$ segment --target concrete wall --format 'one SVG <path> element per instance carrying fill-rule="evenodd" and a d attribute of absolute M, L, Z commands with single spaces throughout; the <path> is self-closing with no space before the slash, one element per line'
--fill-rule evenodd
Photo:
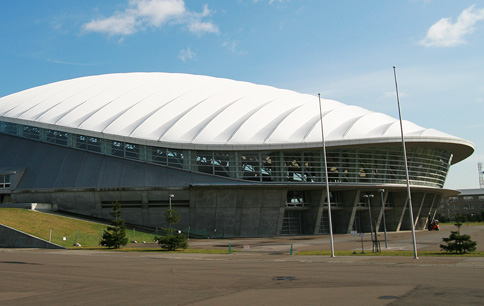
<path fill-rule="evenodd" d="M 169 195 L 173 193 L 172 206 L 180 215 L 181 220 L 175 228 L 187 231 L 189 227 L 192 233 L 207 237 L 255 237 L 280 235 L 286 210 L 299 210 L 301 215 L 301 230 L 298 234 L 310 235 L 318 234 L 322 216 L 328 213 L 327 206 L 324 206 L 324 190 L 315 188 L 306 190 L 306 206 L 302 208 L 286 207 L 287 195 L 288 190 L 295 190 L 294 186 L 208 186 L 168 188 L 164 187 L 131 190 L 127 188 L 66 191 L 68 190 L 55 191 L 47 190 L 14 194 L 15 198 L 22 202 L 26 202 L 41 199 L 45 202 L 50 202 L 62 210 L 99 218 L 110 219 L 110 213 L 114 202 L 119 202 L 123 211 L 123 217 L 128 223 L 146 226 L 168 228 L 164 215 L 169 207 Z M 362 192 L 375 194 L 371 201 L 372 216 L 374 229 L 382 228 L 382 207 L 380 195 L 376 190 L 345 189 L 338 206 L 332 206 L 333 233 L 349 233 L 356 224 L 358 232 L 370 232 L 368 205 L 360 206 Z M 395 188 L 385 192 L 384 196 L 391 206 L 385 208 L 387 229 L 391 231 L 410 230 L 410 222 L 407 206 L 407 196 L 405 188 Z M 412 196 L 416 229 L 424 229 L 428 215 L 435 213 L 440 195 L 434 192 L 416 192 Z"/>
<path fill-rule="evenodd" d="M 228 189 L 214 188 L 209 187 L 193 189 L 190 204 L 190 226 L 195 231 L 206 231 L 209 235 L 218 236 L 271 236 L 279 234 L 278 230 L 282 225 L 285 201 L 285 191 L 280 189 L 255 189 L 233 188 Z"/>
<path fill-rule="evenodd" d="M 9 248 L 36 248 L 59 249 L 64 249 L 63 247 L 19 231 L 4 225 L 0 225 L 0 247 Z"/>

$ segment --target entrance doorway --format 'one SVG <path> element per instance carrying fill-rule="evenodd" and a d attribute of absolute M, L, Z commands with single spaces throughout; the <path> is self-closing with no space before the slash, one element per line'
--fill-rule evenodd
<path fill-rule="evenodd" d="M 286 210 L 284 216 L 281 235 L 300 235 L 302 232 L 301 215 L 301 211 L 297 210 Z"/>

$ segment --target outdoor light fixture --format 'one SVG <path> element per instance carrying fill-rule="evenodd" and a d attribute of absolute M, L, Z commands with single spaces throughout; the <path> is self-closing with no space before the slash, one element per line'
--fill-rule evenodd
<path fill-rule="evenodd" d="M 371 211 L 371 207 L 370 198 L 372 198 L 375 196 L 372 194 L 366 194 L 362 196 L 367 199 L 369 212 L 370 225 L 370 229 L 372 242 L 374 242 L 373 229 L 372 216 Z"/>
<path fill-rule="evenodd" d="M 381 196 L 382 212 L 384 228 L 385 246 L 385 248 L 388 248 L 387 233 L 386 223 L 385 212 L 385 207 L 384 194 L 385 190 L 384 189 L 380 189 L 378 190 Z"/>
<path fill-rule="evenodd" d="M 169 208 L 171 211 L 172 207 L 172 198 L 174 198 L 174 194 L 170 194 L 169 197 Z"/>
<path fill-rule="evenodd" d="M 171 233 L 172 219 L 171 221 L 172 214 L 172 198 L 174 198 L 174 194 L 169 194 L 169 207 L 170 223 L 169 222 L 170 235 L 172 232 Z"/>

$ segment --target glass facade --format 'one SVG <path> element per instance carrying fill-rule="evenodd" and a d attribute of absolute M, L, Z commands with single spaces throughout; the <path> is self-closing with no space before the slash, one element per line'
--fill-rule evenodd
<path fill-rule="evenodd" d="M 0 189 L 10 188 L 11 184 L 11 176 L 8 174 L 0 174 Z"/>
<path fill-rule="evenodd" d="M 271 183 L 325 183 L 324 162 L 321 149 L 264 151 L 215 151 L 183 150 L 134 144 L 40 128 L 0 121 L 0 132 L 8 134 L 107 155 L 178 168 L 213 175 L 243 180 Z M 328 178 L 331 183 L 374 184 L 406 184 L 406 180 L 402 149 L 400 145 L 359 147 L 327 148 Z M 438 187 L 442 189 L 452 160 L 451 152 L 437 148 L 418 146 L 407 146 L 407 152 L 410 180 L 411 185 Z"/>

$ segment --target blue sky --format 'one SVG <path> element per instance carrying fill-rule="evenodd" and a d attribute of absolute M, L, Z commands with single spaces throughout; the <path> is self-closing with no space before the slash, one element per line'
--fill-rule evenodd
<path fill-rule="evenodd" d="M 76 0 L 0 0 L 0 96 L 48 83 L 83 76 L 119 72 L 146 71 L 178 72 L 207 75 L 264 84 L 325 97 L 398 117 L 392 67 L 396 65 L 403 118 L 424 127 L 433 128 L 469 140 L 475 144 L 476 152 L 466 160 L 452 167 L 445 188 L 478 188 L 477 161 L 484 161 L 484 1 L 448 0 L 374 0 L 370 1 L 280 0 Z"/>

